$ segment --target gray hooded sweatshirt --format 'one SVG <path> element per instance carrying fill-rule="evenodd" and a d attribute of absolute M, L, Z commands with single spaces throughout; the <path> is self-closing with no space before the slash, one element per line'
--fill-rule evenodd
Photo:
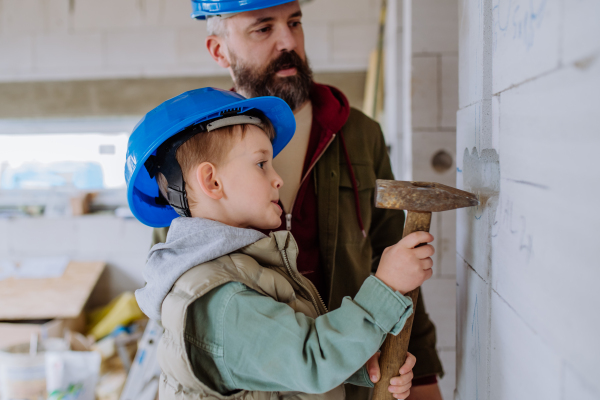
<path fill-rule="evenodd" d="M 161 307 L 163 301 L 175 283 L 185 272 L 198 265 L 231 253 L 266 237 L 263 233 L 254 230 L 234 227 L 215 221 L 201 218 L 180 217 L 173 220 L 167 236 L 166 243 L 159 243 L 152 247 L 143 274 L 147 286 L 135 291 L 136 299 L 142 311 L 150 318 L 154 320 L 161 320 Z"/>

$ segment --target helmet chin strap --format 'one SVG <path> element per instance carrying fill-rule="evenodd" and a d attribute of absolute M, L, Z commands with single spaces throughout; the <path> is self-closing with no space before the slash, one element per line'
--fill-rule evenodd
<path fill-rule="evenodd" d="M 180 146 L 197 134 L 204 132 L 209 132 L 223 127 L 244 124 L 250 124 L 258 126 L 262 126 L 262 121 L 258 118 L 246 115 L 234 115 L 211 120 L 194 125 L 175 135 L 163 143 L 157 150 L 156 155 L 151 155 L 144 164 L 151 178 L 154 179 L 158 173 L 162 173 L 168 182 L 167 193 L 166 200 L 159 189 L 159 196 L 155 198 L 156 204 L 164 206 L 168 205 L 172 206 L 179 216 L 186 217 L 192 217 L 189 207 L 183 174 L 179 163 L 176 158 L 176 153 Z"/>

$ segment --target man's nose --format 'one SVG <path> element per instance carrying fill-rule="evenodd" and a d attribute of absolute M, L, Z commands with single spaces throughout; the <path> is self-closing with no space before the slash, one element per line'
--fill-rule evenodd
<path fill-rule="evenodd" d="M 294 36 L 292 31 L 287 24 L 285 26 L 278 30 L 277 46 L 277 50 L 281 52 L 287 51 L 290 52 L 296 49 L 298 44 L 296 39 Z"/>

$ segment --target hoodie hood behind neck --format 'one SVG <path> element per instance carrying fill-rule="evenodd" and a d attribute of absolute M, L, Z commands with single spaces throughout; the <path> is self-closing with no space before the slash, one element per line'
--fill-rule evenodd
<path fill-rule="evenodd" d="M 162 303 L 174 284 L 185 272 L 198 265 L 231 253 L 266 237 L 264 234 L 252 229 L 237 228 L 215 221 L 199 218 L 178 217 L 172 221 L 165 243 L 160 243 L 152 247 L 149 254 L 147 263 L 144 269 L 143 276 L 146 282 L 146 286 L 136 291 L 136 299 L 142 311 L 150 318 L 154 320 L 161 320 L 161 311 Z"/>

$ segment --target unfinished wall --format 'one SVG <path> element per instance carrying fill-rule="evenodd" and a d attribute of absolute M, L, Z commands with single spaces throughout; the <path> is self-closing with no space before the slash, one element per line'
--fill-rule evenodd
<path fill-rule="evenodd" d="M 592 0 L 461 0 L 459 10 L 459 110 L 457 114 L 457 186 L 479 194 L 481 207 L 459 210 L 457 226 L 457 399 L 538 399 L 561 400 L 600 398 L 600 374 L 598 334 L 600 327 L 598 288 L 600 273 L 597 250 L 598 205 L 600 170 L 594 163 L 600 142 L 597 114 L 600 108 L 600 2 Z"/>
<path fill-rule="evenodd" d="M 419 0 L 413 2 L 412 38 L 413 54 L 412 101 L 413 151 L 413 180 L 432 181 L 454 186 L 456 178 L 456 116 L 458 106 L 458 0 Z M 430 231 L 435 236 L 434 276 L 423 285 L 423 292 L 427 310 L 437 329 L 437 348 L 445 370 L 445 375 L 439 384 L 445 399 L 451 399 L 455 386 L 455 305 L 456 277 L 455 242 L 456 216 L 455 212 L 434 213 Z"/>
<path fill-rule="evenodd" d="M 191 6 L 188 0 L 0 0 L 0 81 L 63 80 L 109 78 L 123 78 L 189 76 L 224 74 L 205 50 L 206 23 L 190 19 Z M 307 53 L 315 71 L 342 71 L 366 69 L 369 54 L 376 44 L 379 0 L 348 1 L 344 0 L 317 0 L 303 6 Z"/>

